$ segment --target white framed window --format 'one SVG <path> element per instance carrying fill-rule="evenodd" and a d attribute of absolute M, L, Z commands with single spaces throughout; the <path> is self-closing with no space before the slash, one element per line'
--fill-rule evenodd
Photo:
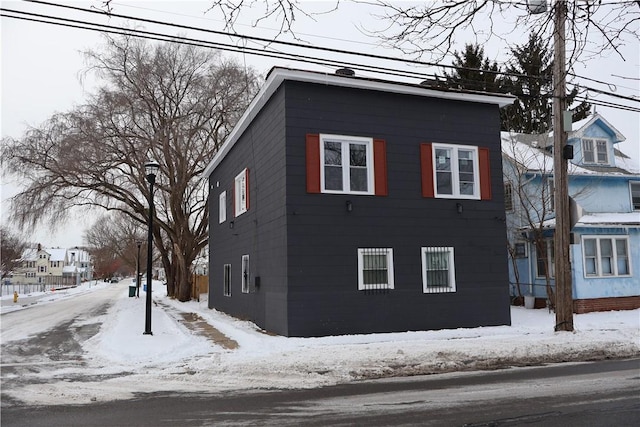
<path fill-rule="evenodd" d="M 226 296 L 231 296 L 231 269 L 232 265 L 230 264 L 224 264 L 223 267 L 223 295 Z"/>
<path fill-rule="evenodd" d="M 536 250 L 536 277 L 541 278 L 546 277 L 548 267 L 550 269 L 550 273 L 549 277 L 555 277 L 554 243 L 553 239 L 546 239 L 534 243 Z"/>
<path fill-rule="evenodd" d="M 337 135 L 320 134 L 320 173 L 321 193 L 369 194 L 374 194 L 373 145 L 373 139 L 371 138 Z"/>
<path fill-rule="evenodd" d="M 583 155 L 583 159 L 584 163 L 589 163 L 608 164 L 608 156 L 607 141 L 600 139 L 582 139 Z"/>
<path fill-rule="evenodd" d="M 358 290 L 394 289 L 393 252 L 393 248 L 358 248 Z"/>
<path fill-rule="evenodd" d="M 640 209 L 640 181 L 630 181 L 629 185 L 630 187 L 630 193 L 632 209 L 636 211 Z"/>
<path fill-rule="evenodd" d="M 504 185 L 505 210 L 509 212 L 514 210 L 513 189 L 511 182 L 505 182 Z"/>
<path fill-rule="evenodd" d="M 548 177 L 544 179 L 546 188 L 544 192 L 544 201 L 546 209 L 550 212 L 554 212 L 555 208 L 555 185 L 553 177 Z"/>
<path fill-rule="evenodd" d="M 249 263 L 249 255 L 242 255 L 241 261 L 242 275 L 242 292 L 245 293 L 249 293 L 250 274 Z"/>
<path fill-rule="evenodd" d="M 602 277 L 625 276 L 631 275 L 630 262 L 628 244 L 628 237 L 624 236 L 605 236 L 591 237 L 583 236 L 582 241 L 584 272 L 584 277 Z"/>
<path fill-rule="evenodd" d="M 454 256 L 454 247 L 421 247 L 422 269 L 423 293 L 435 293 L 456 292 Z"/>
<path fill-rule="evenodd" d="M 435 191 L 435 197 L 444 198 L 453 198 L 480 199 L 480 184 L 478 154 L 478 147 L 472 146 L 463 146 L 444 144 L 432 144 L 433 150 L 433 156 Z"/>
<path fill-rule="evenodd" d="M 248 176 L 248 169 L 245 169 L 238 174 L 235 178 L 234 183 L 234 212 L 236 217 L 244 213 L 248 210 L 248 200 L 249 194 L 248 187 L 249 183 Z"/>
<path fill-rule="evenodd" d="M 226 191 L 223 191 L 219 196 L 219 223 L 221 224 L 225 222 L 226 220 Z"/>

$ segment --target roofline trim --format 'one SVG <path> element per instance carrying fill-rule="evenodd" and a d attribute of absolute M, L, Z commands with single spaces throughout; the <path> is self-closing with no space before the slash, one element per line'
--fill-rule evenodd
<path fill-rule="evenodd" d="M 373 90 L 403 94 L 479 103 L 496 104 L 500 108 L 512 104 L 516 98 L 511 95 L 488 94 L 477 92 L 451 92 L 432 89 L 417 85 L 347 76 L 343 76 L 334 74 L 275 67 L 269 72 L 265 83 L 243 114 L 217 153 L 203 171 L 203 177 L 208 178 L 213 171 L 227 154 L 248 127 L 252 120 L 261 110 L 275 92 L 285 80 L 297 81 L 309 83 L 314 83 L 352 88 Z"/>

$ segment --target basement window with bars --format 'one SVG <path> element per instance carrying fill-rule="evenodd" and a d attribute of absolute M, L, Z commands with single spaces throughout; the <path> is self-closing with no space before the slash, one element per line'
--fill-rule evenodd
<path fill-rule="evenodd" d="M 393 249 L 389 248 L 358 248 L 358 290 L 369 290 L 394 289 L 393 254 Z"/>
<path fill-rule="evenodd" d="M 422 257 L 423 293 L 443 293 L 456 291 L 454 260 L 454 251 L 453 247 L 421 247 Z"/>

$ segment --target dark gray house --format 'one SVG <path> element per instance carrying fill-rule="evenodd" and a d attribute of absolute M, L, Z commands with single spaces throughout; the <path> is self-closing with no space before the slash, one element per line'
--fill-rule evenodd
<path fill-rule="evenodd" d="M 423 86 L 333 74 L 275 68 L 269 74 L 265 84 L 204 173 L 209 178 L 210 240 L 209 307 L 256 323 L 259 327 L 284 336 L 315 336 L 502 325 L 510 324 L 508 273 L 500 137 L 499 108 L 512 102 L 511 96 L 443 90 Z"/>

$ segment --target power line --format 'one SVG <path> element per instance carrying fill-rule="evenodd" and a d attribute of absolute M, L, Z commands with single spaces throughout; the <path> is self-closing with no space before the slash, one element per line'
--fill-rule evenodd
<path fill-rule="evenodd" d="M 251 55 L 281 59 L 286 59 L 319 65 L 335 67 L 348 66 L 357 70 L 373 72 L 408 78 L 437 78 L 442 77 L 435 74 L 411 71 L 347 61 L 330 59 L 284 52 L 279 52 L 265 46 L 261 49 L 237 46 L 233 44 L 209 41 L 135 29 L 127 29 L 122 27 L 97 23 L 84 20 L 78 20 L 9 9 L 0 7 L 0 11 L 30 16 L 31 18 L 2 14 L 0 16 L 67 27 L 124 35 L 128 35 L 152 40 L 181 43 L 202 47 L 213 48 L 236 53 L 247 53 Z M 414 60 L 408 60 L 380 55 L 362 53 L 324 47 L 310 46 L 297 43 L 270 40 L 263 38 L 212 30 L 119 14 L 108 14 L 104 12 L 72 6 L 58 5 L 43 1 L 27 0 L 28 2 L 50 6 L 66 8 L 82 12 L 98 14 L 103 16 L 116 17 L 166 26 L 193 30 L 239 38 L 246 41 L 274 44 L 281 44 L 291 47 L 332 52 L 343 54 L 410 64 L 464 70 L 515 77 L 538 78 L 543 77 L 497 71 L 468 68 L 437 64 Z M 584 88 L 606 96 L 610 96 L 633 101 L 639 100 L 611 93 L 592 88 Z M 607 103 L 614 108 L 618 107 L 635 111 L 634 108 L 619 104 Z M 581 76 L 570 74 L 575 77 L 582 78 L 604 84 L 608 83 Z M 461 79 L 463 81 L 478 83 L 472 80 Z M 57 20 L 63 22 L 55 22 L 50 20 Z"/>

